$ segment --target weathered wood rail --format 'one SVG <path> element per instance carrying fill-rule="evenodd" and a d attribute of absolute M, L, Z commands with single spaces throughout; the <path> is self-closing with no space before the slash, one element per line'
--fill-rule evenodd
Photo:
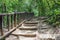
<path fill-rule="evenodd" d="M 7 14 L 3 13 L 4 14 L 0 14 L 0 28 L 1 36 L 0 40 L 5 40 L 6 36 L 7 37 L 14 31 L 19 27 L 20 27 L 23 22 L 27 20 L 30 20 L 34 15 L 34 13 L 22 12 L 14 12 L 16 13 L 11 13 Z M 6 26 L 8 30 L 8 31 L 5 35 L 3 32 L 3 22 L 5 15 L 6 17 L 7 23 L 6 21 L 7 26 Z"/>

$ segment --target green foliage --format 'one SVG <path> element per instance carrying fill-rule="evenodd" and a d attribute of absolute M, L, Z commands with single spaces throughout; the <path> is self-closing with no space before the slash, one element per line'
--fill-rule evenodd
<path fill-rule="evenodd" d="M 0 0 L 0 12 L 4 11 L 1 9 L 3 8 L 2 5 L 5 4 L 6 8 L 6 12 L 12 12 L 16 11 L 21 12 L 34 12 L 35 16 L 47 16 L 48 17 L 47 21 L 51 24 L 53 24 L 59 22 L 60 24 L 60 0 Z"/>
<path fill-rule="evenodd" d="M 55 24 L 60 25 L 60 0 L 37 0 L 38 7 L 39 15 L 40 16 L 47 16 L 48 17 L 47 21 L 49 22 L 49 24 L 55 25 L 53 24 L 57 25 Z"/>

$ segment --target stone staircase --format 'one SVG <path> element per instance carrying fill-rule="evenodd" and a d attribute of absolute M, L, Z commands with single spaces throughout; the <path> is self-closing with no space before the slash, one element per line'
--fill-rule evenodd
<path fill-rule="evenodd" d="M 46 24 L 48 23 L 42 22 L 45 20 L 42 20 L 38 19 L 41 21 L 36 21 L 36 19 L 33 19 L 29 21 L 25 21 L 22 25 L 22 26 L 18 28 L 14 31 L 10 37 L 9 39 L 9 36 L 7 40 L 51 40 L 55 40 L 55 36 L 53 34 L 53 30 L 50 25 Z M 40 23 L 39 24 L 39 22 L 40 22 Z M 13 35 L 13 36 L 12 37 L 12 35 Z M 11 38 L 12 38 L 13 39 L 11 39 Z"/>
<path fill-rule="evenodd" d="M 38 21 L 27 21 L 23 23 L 22 26 L 17 29 L 15 29 L 17 30 L 13 32 L 12 35 L 17 36 L 18 40 L 36 40 L 36 34 Z"/>

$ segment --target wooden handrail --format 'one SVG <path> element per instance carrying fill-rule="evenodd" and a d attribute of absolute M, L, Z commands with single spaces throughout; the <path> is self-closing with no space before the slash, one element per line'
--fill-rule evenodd
<path fill-rule="evenodd" d="M 14 25 L 15 27 L 9 31 L 0 38 L 0 40 L 5 40 L 6 37 L 8 37 L 14 31 L 23 24 L 22 23 L 28 20 L 30 20 L 34 16 L 34 13 L 31 14 L 31 13 L 28 13 L 26 12 L 24 13 L 24 12 L 22 13 L 22 12 L 15 12 L 14 14 L 0 14 L 1 18 L 0 18 L 1 20 L 0 20 L 1 22 L 0 22 L 1 23 L 0 26 L 1 26 L 1 28 L 2 28 L 2 21 L 3 19 L 2 18 L 3 18 L 3 16 L 7 16 L 8 17 L 8 16 L 15 15 L 13 16 L 14 17 Z M 28 16 L 27 16 L 29 18 L 25 19 L 25 16 L 24 17 L 23 21 L 21 23 L 19 23 L 19 25 L 17 25 L 16 20 L 18 19 L 16 17 L 17 14 L 21 15 L 21 14 L 24 14 L 25 15 L 25 13 L 26 13 Z M 9 20 L 9 19 L 6 19 Z M 9 22 L 9 21 L 6 21 Z M 23 15 L 22 15 L 23 16 Z M 16 18 L 16 19 L 15 19 Z M 8 23 L 9 24 L 9 23 Z M 8 25 L 9 26 L 9 25 Z M 8 28 L 9 29 L 9 28 Z M 2 30 L 2 29 L 1 30 Z"/>
<path fill-rule="evenodd" d="M 11 15 L 15 14 L 19 14 L 30 13 L 31 14 L 33 12 L 14 12 L 12 13 L 0 13 L 0 16 Z"/>
<path fill-rule="evenodd" d="M 19 25 L 16 25 L 18 26 L 12 29 L 0 38 L 0 40 L 3 40 L 7 37 L 14 31 L 19 27 L 21 26 L 24 21 L 27 21 L 26 20 L 22 21 Z"/>
<path fill-rule="evenodd" d="M 32 18 L 32 17 L 29 18 L 24 20 L 18 25 L 16 25 L 18 26 L 12 29 L 0 38 L 0 40 L 5 40 L 6 36 L 7 37 L 18 28 L 26 21 Z"/>

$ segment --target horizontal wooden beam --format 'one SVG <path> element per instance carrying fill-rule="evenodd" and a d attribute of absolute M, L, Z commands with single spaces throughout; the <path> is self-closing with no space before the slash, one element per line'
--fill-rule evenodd
<path fill-rule="evenodd" d="M 0 13 L 0 15 L 4 16 L 7 15 L 19 14 L 26 14 L 24 13 L 29 14 L 33 14 L 35 13 L 27 12 L 15 12 L 11 13 Z"/>

